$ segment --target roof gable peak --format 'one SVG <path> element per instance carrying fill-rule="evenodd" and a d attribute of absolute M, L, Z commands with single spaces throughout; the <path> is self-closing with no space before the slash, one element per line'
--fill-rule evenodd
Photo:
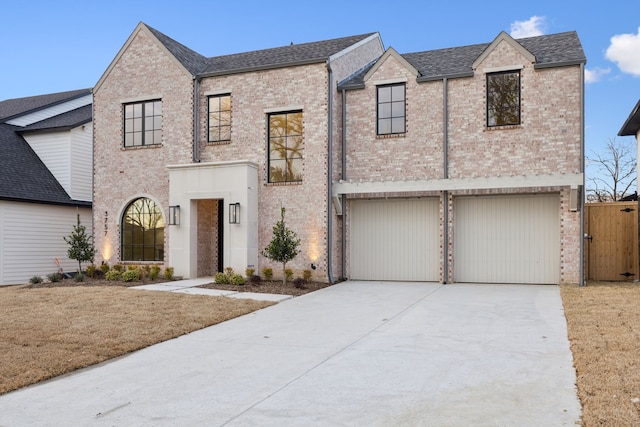
<path fill-rule="evenodd" d="M 416 77 L 420 75 L 419 71 L 409 62 L 397 52 L 394 48 L 390 46 L 378 60 L 364 76 L 365 83 L 371 77 L 388 58 L 392 57 L 405 67 L 408 71 Z"/>
<path fill-rule="evenodd" d="M 472 63 L 472 69 L 475 70 L 491 53 L 501 42 L 505 42 L 509 44 L 525 58 L 532 63 L 536 63 L 536 57 L 516 40 L 504 31 L 501 31 L 499 35 L 495 38 L 476 60 Z"/>

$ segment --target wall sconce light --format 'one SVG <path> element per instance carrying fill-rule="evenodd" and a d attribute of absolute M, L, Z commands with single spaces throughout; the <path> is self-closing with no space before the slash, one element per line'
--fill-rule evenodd
<path fill-rule="evenodd" d="M 311 268 L 312 270 L 316 270 L 317 267 L 316 266 L 314 263 L 311 263 Z"/>
<path fill-rule="evenodd" d="M 169 206 L 169 225 L 180 225 L 180 208 L 179 204 L 174 206 Z"/>
<path fill-rule="evenodd" d="M 233 204 L 229 204 L 229 223 L 232 224 L 239 224 L 240 222 L 240 203 L 231 203 Z"/>

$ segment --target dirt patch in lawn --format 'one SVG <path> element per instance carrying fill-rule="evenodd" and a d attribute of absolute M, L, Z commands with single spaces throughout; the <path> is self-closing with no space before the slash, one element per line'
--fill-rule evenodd
<path fill-rule="evenodd" d="M 588 427 L 597 426 L 640 426 L 640 283 L 590 283 L 585 287 L 569 285 L 560 286 L 568 328 L 568 334 L 577 374 L 578 394 L 583 407 L 583 425 Z"/>
<path fill-rule="evenodd" d="M 154 291 L 128 290 L 122 282 L 90 281 L 79 283 L 71 280 L 49 284 L 0 287 L 0 394 L 109 359 L 272 305 L 270 302 Z M 129 285 L 140 285 L 142 282 L 133 282 Z"/>

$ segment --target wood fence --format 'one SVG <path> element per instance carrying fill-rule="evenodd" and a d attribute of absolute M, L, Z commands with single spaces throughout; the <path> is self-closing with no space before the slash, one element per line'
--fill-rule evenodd
<path fill-rule="evenodd" d="M 638 202 L 589 203 L 585 204 L 584 220 L 585 224 L 585 272 L 587 280 L 608 281 L 630 281 L 640 279 L 639 272 L 639 263 Z"/>

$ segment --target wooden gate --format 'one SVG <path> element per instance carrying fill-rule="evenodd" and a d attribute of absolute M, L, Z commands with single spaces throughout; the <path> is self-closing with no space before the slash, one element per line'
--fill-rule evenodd
<path fill-rule="evenodd" d="M 640 280 L 638 268 L 639 263 L 638 252 L 638 202 L 613 202 L 609 203 L 585 203 L 585 268 L 587 280 L 609 281 Z"/>

